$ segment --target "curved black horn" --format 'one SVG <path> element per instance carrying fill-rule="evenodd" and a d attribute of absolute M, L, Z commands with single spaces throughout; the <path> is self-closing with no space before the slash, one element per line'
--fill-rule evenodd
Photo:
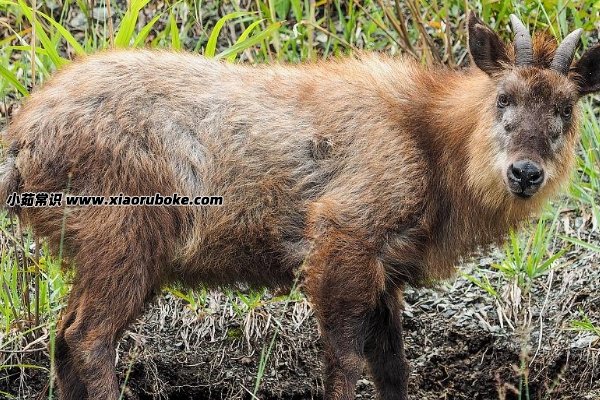
<path fill-rule="evenodd" d="M 562 42 L 557 49 L 554 57 L 551 64 L 551 68 L 564 75 L 568 74 L 573 57 L 583 30 L 580 28 L 568 34 Z"/>
<path fill-rule="evenodd" d="M 514 14 L 510 14 L 510 19 L 513 32 L 515 36 L 514 40 L 515 52 L 515 62 L 516 66 L 528 66 L 533 64 L 533 54 L 532 39 L 530 33 L 520 20 Z"/>

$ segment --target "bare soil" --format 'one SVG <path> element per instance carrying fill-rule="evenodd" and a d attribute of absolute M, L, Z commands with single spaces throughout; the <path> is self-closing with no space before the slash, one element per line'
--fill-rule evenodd
<path fill-rule="evenodd" d="M 600 399 L 600 339 L 592 333 L 571 330 L 571 321 L 579 319 L 583 310 L 592 321 L 600 321 L 600 273 L 597 254 L 574 248 L 561 259 L 554 271 L 538 280 L 533 290 L 530 302 L 521 305 L 519 312 L 531 321 L 511 328 L 505 317 L 500 321 L 497 301 L 461 275 L 449 284 L 433 289 L 407 290 L 404 318 L 407 353 L 411 366 L 410 390 L 412 399 L 518 399 L 518 387 L 529 387 L 529 399 Z M 236 312 L 232 298 L 218 292 L 208 294 L 206 306 L 200 314 L 170 294 L 160 297 L 125 335 L 119 345 L 118 369 L 122 382 L 126 380 L 125 397 L 132 399 L 253 399 L 252 392 L 260 399 L 322 399 L 322 390 L 319 333 L 308 303 L 303 298 L 285 304 L 267 296 L 259 307 L 242 313 Z M 48 392 L 46 371 L 16 368 L 0 379 L 0 389 L 21 398 L 35 398 Z M 494 283 L 497 273 L 489 267 L 494 258 L 482 258 L 478 265 L 470 264 L 461 269 L 477 276 L 484 274 Z M 376 399 L 369 375 L 366 370 L 357 387 L 357 399 Z M 21 362 L 48 367 L 47 351 L 43 350 L 37 359 L 30 353 L 24 353 Z M 260 361 L 267 352 L 267 363 L 259 387 L 255 393 Z M 502 303 L 502 315 L 511 317 L 509 303 Z M 28 347 L 43 349 L 43 340 Z M 528 383 L 520 382 L 526 369 Z M 513 289 L 507 284 L 505 296 Z"/>

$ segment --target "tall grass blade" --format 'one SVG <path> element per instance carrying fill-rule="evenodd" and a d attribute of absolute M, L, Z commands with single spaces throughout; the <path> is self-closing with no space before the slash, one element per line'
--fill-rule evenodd
<path fill-rule="evenodd" d="M 595 245 L 591 243 L 580 240 L 575 238 L 562 235 L 558 236 L 562 239 L 566 241 L 582 247 L 589 250 L 599 253 L 600 253 L 600 246 Z"/>
<path fill-rule="evenodd" d="M 281 22 L 277 22 L 269 26 L 264 30 L 259 33 L 248 38 L 240 43 L 237 43 L 220 53 L 215 56 L 216 59 L 226 58 L 232 55 L 236 55 L 241 52 L 261 42 L 277 31 L 281 26 Z"/>
<path fill-rule="evenodd" d="M 155 24 L 160 18 L 162 15 L 162 13 L 160 13 L 155 16 L 141 29 L 139 33 L 136 37 L 133 44 L 133 47 L 138 47 L 143 44 L 151 31 Z"/>
<path fill-rule="evenodd" d="M 24 96 L 28 96 L 29 94 L 28 90 L 22 85 L 14 74 L 6 68 L 4 66 L 0 65 L 0 76 L 1 76 L 5 79 L 18 91 Z"/>
<path fill-rule="evenodd" d="M 233 12 L 226 15 L 219 19 L 212 30 L 205 48 L 204 52 L 204 56 L 211 58 L 215 56 L 217 43 L 220 32 L 226 22 L 229 20 L 253 14 L 250 12 L 241 11 L 237 12 Z"/>
<path fill-rule="evenodd" d="M 135 30 L 140 10 L 145 7 L 149 0 L 133 0 L 129 8 L 126 12 L 122 19 L 114 41 L 116 47 L 129 47 Z"/>
<path fill-rule="evenodd" d="M 249 25 L 239 37 L 235 44 L 236 45 L 241 43 L 245 41 L 251 32 L 259 25 L 265 20 L 261 19 L 256 21 Z M 237 55 L 237 53 L 232 53 L 231 55 L 227 57 L 227 61 L 232 63 L 235 59 Z"/>
<path fill-rule="evenodd" d="M 42 45 L 42 46 L 47 52 L 48 57 L 49 57 L 56 68 L 57 68 L 65 64 L 69 63 L 69 60 L 65 59 L 59 55 L 55 45 L 52 42 L 45 31 L 43 26 L 39 22 L 33 18 L 33 14 L 31 8 L 27 6 L 23 0 L 19 0 L 19 4 L 20 8 L 24 14 L 31 24 L 35 24 L 37 37 Z"/>
<path fill-rule="evenodd" d="M 51 17 L 42 12 L 38 11 L 37 13 L 41 16 L 47 21 L 54 27 L 55 27 L 62 37 L 72 46 L 75 51 L 77 55 L 84 55 L 87 53 L 85 50 L 77 41 L 66 28 L 65 28 L 59 23 Z"/>
<path fill-rule="evenodd" d="M 171 39 L 171 48 L 175 50 L 181 50 L 181 44 L 177 24 L 174 13 L 172 12 L 169 17 L 169 27 Z"/>

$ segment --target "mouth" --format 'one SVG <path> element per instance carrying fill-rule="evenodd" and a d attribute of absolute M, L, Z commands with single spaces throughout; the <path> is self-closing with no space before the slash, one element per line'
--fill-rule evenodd
<path fill-rule="evenodd" d="M 538 184 L 534 184 L 524 185 L 521 181 L 515 180 L 508 180 L 506 183 L 507 188 L 511 194 L 520 199 L 527 200 L 531 198 L 543 187 L 543 181 Z"/>
<path fill-rule="evenodd" d="M 527 186 L 525 187 L 516 182 L 508 182 L 507 186 L 510 193 L 516 197 L 520 199 L 527 200 L 531 198 L 541 189 L 542 185 Z"/>
<path fill-rule="evenodd" d="M 518 192 L 512 191 L 513 194 L 522 199 L 528 199 L 532 197 L 533 195 L 534 194 L 529 194 L 522 192 Z"/>
<path fill-rule="evenodd" d="M 508 189 L 511 194 L 520 199 L 527 200 L 533 197 L 537 193 L 541 186 L 541 185 L 530 186 L 524 187 L 518 182 L 513 181 L 509 181 L 507 184 Z"/>

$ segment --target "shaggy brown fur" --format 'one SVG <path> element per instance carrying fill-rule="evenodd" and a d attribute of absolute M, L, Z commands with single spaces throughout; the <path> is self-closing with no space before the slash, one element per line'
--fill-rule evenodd
<path fill-rule="evenodd" d="M 455 263 L 479 247 L 496 241 L 539 207 L 569 177 L 577 135 L 577 113 L 559 126 L 553 111 L 559 102 L 575 103 L 581 94 L 598 82 L 585 71 L 575 69 L 579 82 L 546 69 L 556 46 L 543 39 L 536 40 L 534 55 L 540 64 L 526 69 L 511 66 L 512 55 L 489 28 L 471 17 L 470 36 L 493 52 L 472 51 L 476 63 L 494 67 L 485 72 L 475 68 L 463 72 L 425 68 L 413 62 L 373 55 L 309 65 L 254 67 L 226 64 L 183 53 L 144 51 L 114 51 L 85 57 L 63 69 L 27 100 L 2 139 L 11 146 L 2 168 L 2 200 L 11 193 L 68 191 L 73 194 L 151 194 L 222 195 L 225 203 L 220 207 L 123 207 L 21 208 L 13 211 L 58 249 L 64 216 L 64 249 L 76 266 L 76 279 L 57 336 L 57 375 L 62 399 L 118 399 L 119 387 L 114 371 L 115 345 L 122 332 L 161 286 L 177 281 L 190 285 L 289 286 L 302 265 L 303 287 L 313 303 L 321 328 L 325 351 L 326 399 L 350 399 L 366 358 L 383 399 L 407 399 L 408 368 L 402 343 L 401 294 L 404 284 L 418 285 L 452 276 Z M 516 197 L 506 185 L 506 168 L 524 156 L 544 166 L 547 180 L 533 198 Z M 498 91 L 506 91 L 520 108 L 513 107 L 509 117 L 496 107 Z M 599 51 L 594 48 L 586 58 L 595 69 Z"/>

